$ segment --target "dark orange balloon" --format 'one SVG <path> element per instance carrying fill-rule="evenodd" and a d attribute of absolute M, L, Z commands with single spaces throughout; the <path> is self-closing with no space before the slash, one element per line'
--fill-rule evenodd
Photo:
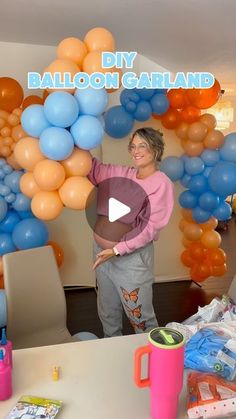
<path fill-rule="evenodd" d="M 203 261 L 205 255 L 205 251 L 203 246 L 198 242 L 192 242 L 188 248 L 189 252 L 191 256 L 194 260 L 199 262 Z"/>
<path fill-rule="evenodd" d="M 30 95 L 26 97 L 23 102 L 22 105 L 23 110 L 27 108 L 29 106 L 34 104 L 38 104 L 43 105 L 44 101 L 43 98 L 40 97 L 36 95 Z"/>
<path fill-rule="evenodd" d="M 220 96 L 221 92 L 221 87 L 218 81 L 216 79 L 214 84 L 211 88 L 203 89 L 188 89 L 187 92 L 187 96 L 191 104 L 199 109 L 207 109 L 214 105 L 218 100 Z"/>
<path fill-rule="evenodd" d="M 223 265 L 226 261 L 226 255 L 223 249 L 219 248 L 209 248 L 211 249 L 207 249 L 206 254 L 207 259 L 208 259 L 211 264 L 211 265 L 215 265 L 218 266 Z"/>
<path fill-rule="evenodd" d="M 190 124 L 198 121 L 200 117 L 201 114 L 200 109 L 191 105 L 186 106 L 188 107 L 183 108 L 180 112 L 180 117 L 183 122 L 186 122 Z"/>
<path fill-rule="evenodd" d="M 191 268 L 190 273 L 192 280 L 199 282 L 201 282 L 203 281 L 211 275 L 211 270 L 209 265 L 205 263 L 200 263 L 202 264 L 196 264 Z"/>
<path fill-rule="evenodd" d="M 188 267 L 192 267 L 195 263 L 194 259 L 191 256 L 188 249 L 187 249 L 183 251 L 181 255 L 181 261 L 184 265 Z"/>
<path fill-rule="evenodd" d="M 223 276 L 227 271 L 227 266 L 225 262 L 224 264 L 220 265 L 213 265 L 211 268 L 211 275 L 214 276 Z"/>
<path fill-rule="evenodd" d="M 181 88 L 177 89 L 172 89 L 167 92 L 167 96 L 169 100 L 170 104 L 171 107 L 177 109 L 181 109 L 185 107 L 188 103 L 186 99 L 186 90 Z"/>
<path fill-rule="evenodd" d="M 162 115 L 161 120 L 163 126 L 168 129 L 176 129 L 179 125 L 181 122 L 180 116 L 179 112 L 175 109 L 171 108 L 170 107 L 166 113 Z"/>
<path fill-rule="evenodd" d="M 0 289 L 4 289 L 4 279 L 2 274 L 0 277 Z"/>
<path fill-rule="evenodd" d="M 64 254 L 63 250 L 57 243 L 53 241 L 49 241 L 47 244 L 51 246 L 53 249 L 54 253 L 57 263 L 58 267 L 60 267 L 63 262 L 64 258 Z"/>
<path fill-rule="evenodd" d="M 20 104 L 21 106 L 23 100 L 24 94 L 23 90 L 21 86 L 15 79 L 7 77 L 1 77 L 0 80 L 0 109 L 10 112 L 11 112 L 16 108 L 20 107 Z"/>

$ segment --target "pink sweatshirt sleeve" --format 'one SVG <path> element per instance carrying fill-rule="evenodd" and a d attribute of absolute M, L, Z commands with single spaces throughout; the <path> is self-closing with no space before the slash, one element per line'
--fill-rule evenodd
<path fill-rule="evenodd" d="M 92 159 L 92 167 L 87 177 L 91 182 L 93 185 L 97 186 L 101 181 L 110 177 L 113 167 L 111 164 L 105 164 L 100 161 L 94 157 Z"/>
<path fill-rule="evenodd" d="M 150 216 L 145 213 L 145 209 L 141 212 L 136 229 L 137 233 L 134 238 L 133 230 L 125 235 L 121 240 L 116 246 L 116 248 L 121 256 L 127 253 L 131 253 L 137 249 L 144 246 L 153 240 L 158 238 L 160 230 L 167 225 L 171 215 L 173 209 L 174 201 L 174 197 L 173 184 L 168 178 L 161 182 L 156 191 L 149 195 L 150 211 Z M 130 234 L 132 238 L 129 239 Z"/>

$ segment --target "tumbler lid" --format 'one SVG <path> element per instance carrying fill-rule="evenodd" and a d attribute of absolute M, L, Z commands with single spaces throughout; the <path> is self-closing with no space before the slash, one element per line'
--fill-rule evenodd
<path fill-rule="evenodd" d="M 172 349 L 177 348 L 183 345 L 184 343 L 184 339 L 183 335 L 179 332 L 173 329 L 164 327 L 159 327 L 150 331 L 149 335 L 149 339 L 152 344 L 158 347 L 168 349 Z"/>

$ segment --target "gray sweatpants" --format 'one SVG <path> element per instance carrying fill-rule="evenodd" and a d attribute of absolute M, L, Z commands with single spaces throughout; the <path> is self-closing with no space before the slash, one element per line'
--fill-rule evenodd
<path fill-rule="evenodd" d="M 153 273 L 153 242 L 131 253 L 118 257 L 114 257 L 102 264 L 96 269 L 96 273 L 98 290 L 97 304 L 98 308 L 98 314 L 103 326 L 104 336 L 109 337 L 122 335 L 122 314 L 124 309 L 127 316 L 136 333 L 146 332 L 158 326 L 156 317 L 154 312 L 152 300 L 153 295 L 152 286 L 154 280 Z M 94 258 L 102 250 L 94 241 Z"/>

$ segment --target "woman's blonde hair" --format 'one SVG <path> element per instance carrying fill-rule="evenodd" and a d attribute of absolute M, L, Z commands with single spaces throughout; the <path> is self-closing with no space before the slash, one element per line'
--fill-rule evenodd
<path fill-rule="evenodd" d="M 133 133 L 131 138 L 129 142 L 128 149 L 131 146 L 133 139 L 136 135 L 140 137 L 146 141 L 153 152 L 154 156 L 156 162 L 160 162 L 162 158 L 163 153 L 165 144 L 163 138 L 163 134 L 161 131 L 154 129 L 150 127 L 143 127 L 145 128 L 140 128 L 138 129 Z"/>

